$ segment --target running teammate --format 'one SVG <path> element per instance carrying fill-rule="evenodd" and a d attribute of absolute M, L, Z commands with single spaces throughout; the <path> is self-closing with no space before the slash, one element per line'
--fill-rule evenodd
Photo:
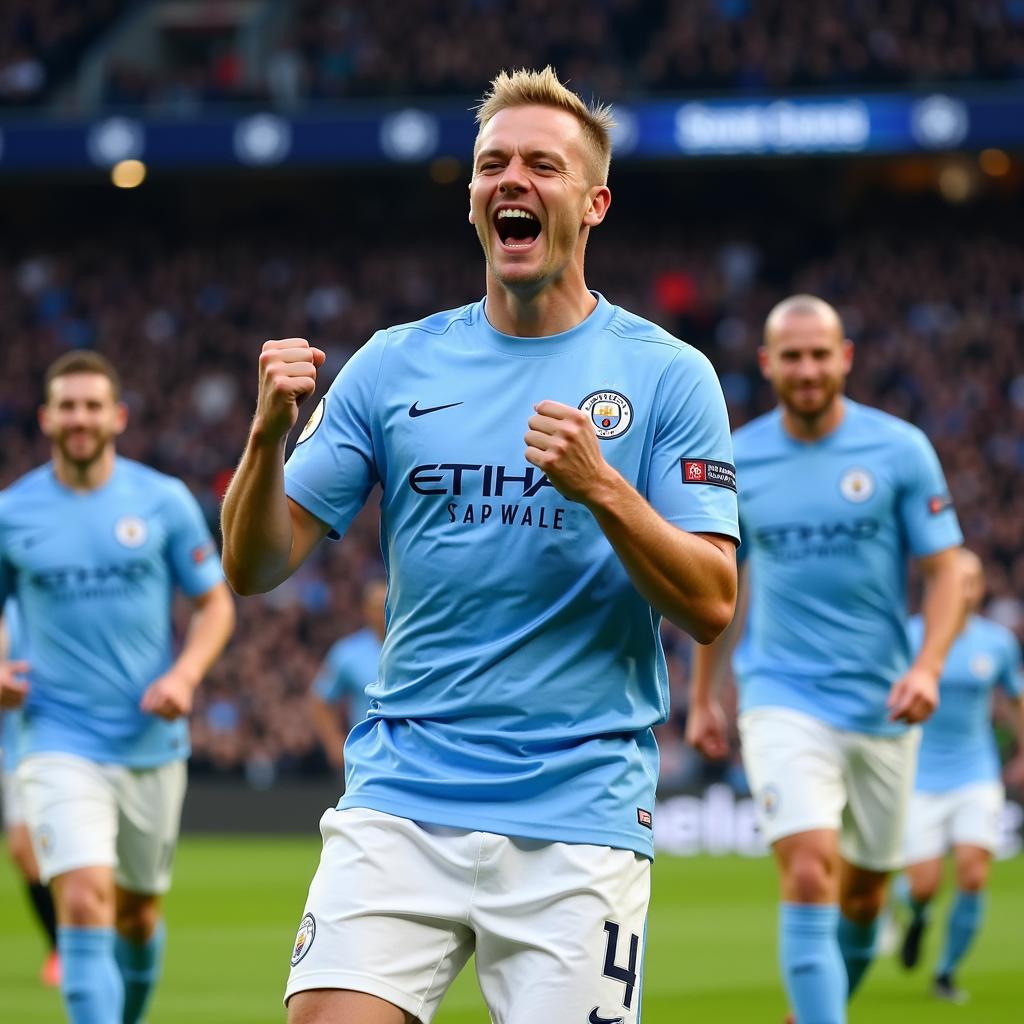
<path fill-rule="evenodd" d="M 340 774 L 344 769 L 343 748 L 347 732 L 357 723 L 365 718 L 369 708 L 368 686 L 377 680 L 381 646 L 385 632 L 386 583 L 375 579 L 363 589 L 362 611 L 366 625 L 354 633 L 339 640 L 331 646 L 312 684 L 309 701 L 311 719 L 329 763 Z M 338 714 L 340 708 L 344 717 L 345 729 L 340 726 Z"/>
<path fill-rule="evenodd" d="M 969 619 L 951 651 L 940 681 L 940 708 L 924 726 L 914 791 L 911 799 L 905 846 L 909 887 L 906 896 L 912 915 L 901 947 L 901 960 L 908 969 L 917 965 L 931 901 L 941 885 L 944 855 L 951 852 L 955 861 L 956 893 L 948 916 L 943 946 L 931 989 L 937 997 L 959 1004 L 968 997 L 956 984 L 955 973 L 981 925 L 991 858 L 998 848 L 1004 798 L 999 759 L 991 727 L 993 689 L 998 686 L 1006 692 L 1015 710 L 1018 759 L 1024 759 L 1024 680 L 1021 673 L 1021 650 L 1017 639 L 1008 629 L 977 614 L 985 592 L 982 564 L 975 554 L 965 551 L 961 555 L 965 570 Z M 920 643 L 922 624 L 916 616 L 910 624 L 914 644 Z"/>
<path fill-rule="evenodd" d="M 63 999 L 72 1024 L 135 1024 L 141 1017 L 160 970 L 164 933 L 160 920 L 160 896 L 168 888 L 185 784 L 185 760 L 189 751 L 187 721 L 195 688 L 226 642 L 234 624 L 233 602 L 218 565 L 215 548 L 197 504 L 182 483 L 115 454 L 115 440 L 127 424 L 116 372 L 106 359 L 92 352 L 71 352 L 48 369 L 40 423 L 52 446 L 52 461 L 22 477 L 0 494 L 0 601 L 14 595 L 20 614 L 25 665 L 0 675 L 0 706 L 24 706 L 22 754 L 17 776 L 42 880 L 52 885 L 57 911 Z M 177 657 L 172 654 L 171 601 L 176 587 L 192 600 L 190 628 Z"/>
<path fill-rule="evenodd" d="M 667 714 L 666 666 L 657 635 L 662 613 L 705 643 L 726 626 L 735 607 L 735 482 L 724 402 L 714 371 L 699 353 L 585 287 L 583 250 L 609 209 L 610 118 L 605 108 L 589 108 L 548 70 L 499 75 L 479 111 L 469 211 L 487 262 L 485 299 L 375 334 L 348 362 L 310 418 L 285 470 L 285 440 L 324 356 L 301 338 L 267 342 L 260 359 L 260 392 L 251 435 L 224 505 L 225 564 L 229 580 L 243 593 L 267 590 L 291 574 L 325 535 L 342 533 L 377 482 L 382 486 L 382 547 L 389 574 L 388 627 L 369 714 L 346 743 L 346 794 L 323 818 L 324 849 L 295 944 L 286 995 L 292 1024 L 398 1024 L 429 1021 L 449 984 L 472 953 L 492 1018 L 505 1024 L 558 1020 L 638 1020 L 657 755 L 651 728 Z"/>
<path fill-rule="evenodd" d="M 749 599 L 745 632 L 732 666 L 740 684 L 740 729 L 744 760 L 765 838 L 772 846 L 781 881 L 779 940 L 782 975 L 798 1024 L 835 1024 L 846 1019 L 845 1006 L 872 958 L 887 873 L 901 864 L 903 826 L 919 734 L 907 726 L 925 719 L 936 707 L 939 672 L 960 623 L 963 604 L 957 551 L 961 536 L 935 452 L 919 429 L 842 396 L 853 353 L 834 308 L 814 296 L 798 295 L 779 303 L 767 318 L 760 365 L 780 401 L 777 408 L 734 434 Z M 727 654 L 727 638 L 696 652 L 687 737 L 709 757 L 727 754 L 725 723 L 712 689 Z M 907 559 L 916 560 L 924 579 L 924 638 L 912 659 L 906 628 Z"/>

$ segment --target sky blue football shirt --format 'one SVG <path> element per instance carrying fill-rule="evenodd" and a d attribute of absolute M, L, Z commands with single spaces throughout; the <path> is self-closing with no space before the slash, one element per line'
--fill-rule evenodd
<path fill-rule="evenodd" d="M 998 685 L 1012 698 L 1024 693 L 1020 646 L 1012 631 L 982 616 L 973 616 L 950 650 L 940 682 L 940 704 L 935 713 L 924 723 L 915 788 L 924 792 L 944 792 L 978 782 L 999 781 L 1000 763 L 991 725 L 993 689 Z M 911 620 L 910 635 L 915 650 L 920 646 L 924 627 L 918 615 Z"/>
<path fill-rule="evenodd" d="M 585 410 L 600 439 L 601 453 L 670 522 L 685 530 L 737 536 L 731 444 L 722 390 L 707 359 L 659 328 L 599 298 L 592 315 L 568 332 L 542 339 L 506 337 L 489 325 L 481 302 L 378 333 L 342 369 L 286 466 L 286 493 L 341 534 L 377 482 L 383 486 L 381 544 L 389 575 L 387 626 L 379 680 L 370 686 L 371 715 L 352 730 L 346 745 L 346 792 L 338 806 L 360 806 L 436 824 L 546 840 L 608 845 L 652 855 L 651 822 L 659 757 L 651 728 L 668 714 L 667 672 L 658 637 L 659 618 L 640 597 L 589 510 L 562 497 L 542 473 L 525 461 L 523 436 L 536 403 L 549 398 Z"/>
<path fill-rule="evenodd" d="M 0 752 L 2 752 L 2 770 L 7 773 L 13 773 L 20 757 L 22 709 L 7 708 L 0 711 Z M 21 629 L 16 601 L 8 599 L 2 608 L 3 616 L 3 626 L 6 633 L 6 660 L 23 660 Z"/>
<path fill-rule="evenodd" d="M 371 628 L 364 628 L 335 642 L 329 650 L 312 685 L 313 692 L 323 700 L 329 703 L 345 702 L 349 727 L 365 718 L 369 709 L 370 699 L 366 693 L 367 687 L 377 680 L 381 646 L 381 641 Z"/>
<path fill-rule="evenodd" d="M 118 458 L 109 481 L 89 493 L 77 493 L 60 485 L 49 463 L 27 474 L 0 494 L 0 599 L 15 596 L 21 613 L 23 657 L 30 662 L 30 691 L 24 706 L 23 754 L 52 751 L 73 754 L 101 762 L 147 767 L 187 756 L 189 749 L 187 721 L 169 722 L 141 711 L 138 705 L 144 690 L 172 665 L 172 600 L 176 586 L 192 597 L 206 592 L 223 578 L 216 549 L 196 501 L 181 482 L 128 459 Z"/>
<path fill-rule="evenodd" d="M 892 685 L 910 665 L 906 587 L 908 558 L 927 556 L 961 543 L 962 538 L 939 462 L 932 446 L 920 430 L 881 411 L 845 399 L 845 414 L 838 429 L 813 444 L 796 441 L 785 431 L 779 408 L 749 423 L 734 434 L 741 528 L 749 571 L 750 597 L 744 636 L 734 655 L 734 669 L 740 684 L 741 709 L 775 705 L 804 712 L 839 728 L 883 735 L 900 733 L 906 726 L 889 722 L 885 703 Z"/>

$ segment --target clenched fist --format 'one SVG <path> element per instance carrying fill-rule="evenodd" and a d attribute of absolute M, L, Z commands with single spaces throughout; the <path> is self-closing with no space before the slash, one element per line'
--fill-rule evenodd
<path fill-rule="evenodd" d="M 546 400 L 534 405 L 535 413 L 528 421 L 528 430 L 524 437 L 526 448 L 525 457 L 528 462 L 541 469 L 559 492 L 568 499 L 585 503 L 592 490 L 610 470 L 600 450 L 600 444 L 589 416 L 578 409 L 552 400 Z"/>
<path fill-rule="evenodd" d="M 317 369 L 323 365 L 326 357 L 323 351 L 310 345 L 304 338 L 265 341 L 259 360 L 260 372 L 256 419 L 260 431 L 267 437 L 276 439 L 285 437 L 296 423 L 299 404 L 315 391 Z"/>

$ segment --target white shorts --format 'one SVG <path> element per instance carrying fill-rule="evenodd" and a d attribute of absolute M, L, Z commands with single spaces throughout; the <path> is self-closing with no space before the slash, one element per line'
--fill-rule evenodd
<path fill-rule="evenodd" d="M 1001 825 L 1005 795 L 1002 784 L 996 781 L 971 784 L 942 793 L 914 792 L 911 797 L 905 846 L 905 860 L 908 865 L 943 857 L 954 845 L 971 845 L 996 853 L 1000 845 Z"/>
<path fill-rule="evenodd" d="M 169 889 L 173 856 L 177 840 L 186 782 L 186 763 L 180 759 L 151 769 L 133 769 L 122 765 L 102 764 L 68 754 L 35 754 L 24 757 L 17 770 L 34 849 L 44 883 L 72 869 L 99 866 L 114 867 L 116 885 L 129 891 L 144 894 L 161 894 Z"/>
<path fill-rule="evenodd" d="M 422 824 L 368 809 L 328 810 L 320 820 L 324 846 L 292 952 L 285 1002 L 297 992 L 317 988 L 348 989 L 372 993 L 429 1024 L 451 982 L 475 952 L 477 978 L 494 1024 L 605 1021 L 632 1024 L 639 1020 L 645 923 L 649 894 L 650 861 L 632 851 L 598 846 L 537 841 Z"/>
<path fill-rule="evenodd" d="M 4 830 L 8 830 L 24 824 L 25 820 L 23 802 L 15 772 L 4 772 L 0 781 L 0 794 L 2 794 L 2 813 Z"/>
<path fill-rule="evenodd" d="M 840 854 L 847 862 L 867 870 L 890 871 L 902 866 L 904 825 L 916 767 L 916 754 L 920 741 L 920 730 L 914 729 L 893 738 L 842 730 L 801 712 L 779 707 L 762 707 L 743 712 L 739 721 L 744 763 L 756 803 L 759 825 L 769 845 L 784 837 L 806 831 L 828 828 L 838 832 Z"/>

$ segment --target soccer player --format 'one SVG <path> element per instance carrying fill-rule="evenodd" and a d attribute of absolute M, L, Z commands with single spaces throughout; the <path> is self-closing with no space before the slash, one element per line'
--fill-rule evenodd
<path fill-rule="evenodd" d="M 0 678 L 0 707 L 24 706 L 22 753 L 17 776 L 42 880 L 51 884 L 56 905 L 64 1003 L 71 1024 L 133 1024 L 140 1020 L 160 969 L 165 934 L 160 920 L 160 896 L 168 888 L 184 790 L 188 739 L 187 720 L 196 686 L 226 643 L 234 623 L 233 600 L 223 580 L 214 545 L 197 504 L 181 482 L 115 454 L 115 442 L 128 419 L 116 371 L 102 355 L 82 351 L 61 356 L 47 371 L 40 424 L 52 447 L 52 460 L 0 492 L 0 601 L 13 594 L 20 614 L 23 664 L 6 663 Z M 172 653 L 171 603 L 177 587 L 194 605 L 189 629 L 177 658 Z"/>
<path fill-rule="evenodd" d="M 736 523 L 731 449 L 722 392 L 709 362 L 698 352 L 586 288 L 584 247 L 610 208 L 608 110 L 583 104 L 549 69 L 498 75 L 479 111 L 468 212 L 486 256 L 485 299 L 375 334 L 346 364 L 309 420 L 286 467 L 283 454 L 299 401 L 312 393 L 323 354 L 300 338 L 266 342 L 260 360 L 260 389 L 252 431 L 223 510 L 227 578 L 244 594 L 270 589 L 294 571 L 324 536 L 342 534 L 376 482 L 382 485 L 382 547 L 389 575 L 388 626 L 369 714 L 347 738 L 345 796 L 322 818 L 323 851 L 295 943 L 286 994 L 291 1024 L 400 1024 L 430 1021 L 447 987 L 472 953 L 492 1019 L 514 1024 L 563 1019 L 629 1024 L 638 1020 L 657 758 L 652 729 L 667 713 L 666 666 L 657 635 L 662 614 L 704 643 L 724 628 L 734 611 Z"/>
<path fill-rule="evenodd" d="M 50 888 L 41 882 L 38 864 L 32 849 L 29 831 L 24 819 L 23 804 L 15 774 L 20 752 L 22 713 L 15 708 L 0 712 L 0 756 L 2 760 L 2 809 L 6 843 L 12 860 L 25 882 L 32 907 L 48 941 L 48 953 L 40 972 L 40 979 L 47 987 L 56 987 L 60 980 L 60 963 L 56 948 L 56 919 Z M 0 673 L 23 673 L 25 666 L 19 660 L 19 645 L 16 603 L 9 600 L 3 610 L 2 632 L 0 636 Z"/>
<path fill-rule="evenodd" d="M 835 310 L 817 297 L 797 294 L 776 305 L 767 319 L 759 365 L 778 397 L 778 408 L 734 433 L 744 560 L 740 587 L 748 601 L 745 632 L 732 666 L 740 684 L 740 731 L 744 760 L 764 836 L 772 847 L 781 883 L 779 946 L 782 975 L 798 1024 L 835 1024 L 846 1019 L 845 1005 L 872 959 L 887 873 L 902 863 L 902 834 L 920 732 L 908 729 L 935 710 L 941 666 L 961 621 L 963 603 L 957 552 L 961 536 L 937 456 L 919 429 L 843 397 L 854 351 Z M 728 654 L 729 638 L 696 651 L 687 736 L 705 755 L 719 758 L 727 753 L 725 722 L 712 688 Z M 913 659 L 906 630 L 907 560 L 915 560 L 924 578 L 923 640 Z"/>
<path fill-rule="evenodd" d="M 368 686 L 377 680 L 381 646 L 385 633 L 386 583 L 375 579 L 363 589 L 362 611 L 366 625 L 356 632 L 337 641 L 330 649 L 312 685 L 309 701 L 311 719 L 330 765 L 341 774 L 344 770 L 344 749 L 345 735 L 339 724 L 337 710 L 339 704 L 344 706 L 346 732 L 365 717 L 369 708 Z"/>
<path fill-rule="evenodd" d="M 1015 710 L 1018 755 L 1014 769 L 1018 774 L 1024 761 L 1024 682 L 1022 678 L 1020 644 L 1008 629 L 977 614 L 985 594 L 982 561 L 974 554 L 965 550 L 960 555 L 965 568 L 968 621 L 953 646 L 940 681 L 940 707 L 924 726 L 905 842 L 910 919 L 901 948 L 901 960 L 908 969 L 917 965 L 930 902 L 941 885 L 943 857 L 951 851 L 955 860 L 956 892 L 946 925 L 945 939 L 931 990 L 937 997 L 957 1004 L 968 998 L 955 982 L 955 973 L 981 925 L 990 863 L 998 845 L 1004 798 L 998 754 L 991 729 L 992 695 L 996 685 L 1004 689 Z M 916 616 L 911 623 L 912 642 L 920 644 L 922 623 Z"/>

